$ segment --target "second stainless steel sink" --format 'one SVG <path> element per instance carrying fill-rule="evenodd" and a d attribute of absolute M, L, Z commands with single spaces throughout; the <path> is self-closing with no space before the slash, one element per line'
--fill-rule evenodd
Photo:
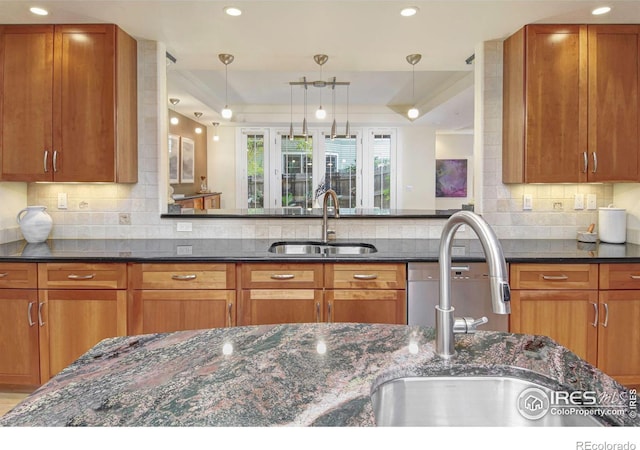
<path fill-rule="evenodd" d="M 602 422 L 595 416 L 590 415 L 585 411 L 572 414 L 554 413 L 550 410 L 545 411 L 544 396 L 550 392 L 549 388 L 536 383 L 518 378 L 494 376 L 480 377 L 449 376 L 445 377 L 408 377 L 395 379 L 382 384 L 371 394 L 376 424 L 380 426 L 572 426 L 603 426 Z M 538 418 L 531 418 L 539 411 L 543 414 Z"/>
<path fill-rule="evenodd" d="M 334 255 L 338 256 L 349 255 L 360 255 L 373 253 L 377 252 L 376 247 L 370 244 L 362 243 L 337 243 L 335 242 L 325 243 L 314 241 L 283 241 L 274 243 L 268 248 L 268 252 L 283 255 L 308 255 L 327 256 Z"/>

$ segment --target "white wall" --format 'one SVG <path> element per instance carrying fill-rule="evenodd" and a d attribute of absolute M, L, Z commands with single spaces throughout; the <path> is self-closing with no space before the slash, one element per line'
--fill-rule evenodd
<path fill-rule="evenodd" d="M 435 204 L 436 209 L 460 209 L 462 204 L 466 204 L 474 200 L 474 159 L 473 155 L 474 147 L 474 135 L 470 133 L 468 134 L 437 134 L 435 144 L 435 155 L 436 159 L 467 159 L 467 196 L 455 198 L 435 198 Z"/>
<path fill-rule="evenodd" d="M 435 128 L 420 126 L 398 127 L 398 164 L 397 168 L 398 184 L 398 209 L 424 209 L 431 210 L 435 209 Z"/>
<path fill-rule="evenodd" d="M 207 177 L 209 190 L 213 192 L 221 192 L 221 209 L 232 209 L 236 208 L 236 131 L 236 127 L 218 126 L 217 132 L 220 139 L 216 142 L 212 141 L 216 131 L 212 125 L 207 132 L 209 137 L 207 159 L 208 173 Z"/>

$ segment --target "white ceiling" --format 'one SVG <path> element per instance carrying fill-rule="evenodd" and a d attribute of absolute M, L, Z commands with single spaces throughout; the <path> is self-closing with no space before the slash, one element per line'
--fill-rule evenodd
<path fill-rule="evenodd" d="M 640 23 L 640 1 L 605 1 L 614 10 L 605 16 L 591 16 L 590 11 L 604 2 L 588 0 L 552 1 L 482 0 L 384 0 L 380 1 L 348 0 L 337 1 L 317 0 L 270 1 L 266 0 L 172 0 L 10 1 L 0 0 L 0 23 L 115 23 L 136 38 L 162 41 L 178 62 L 168 67 L 168 94 L 181 100 L 176 109 L 186 115 L 202 110 L 201 122 L 221 121 L 219 113 L 225 102 L 225 68 L 216 55 L 230 52 L 236 59 L 228 67 L 228 104 L 234 111 L 233 122 L 256 122 L 289 123 L 292 81 L 320 79 L 320 68 L 313 60 L 313 54 L 325 53 L 330 57 L 322 69 L 324 80 L 349 81 L 349 114 L 356 120 L 385 123 L 409 123 L 403 114 L 412 102 L 412 68 L 405 58 L 410 53 L 422 53 L 422 59 L 415 67 L 415 89 L 413 97 L 423 113 L 416 123 L 451 130 L 471 128 L 473 120 L 473 66 L 465 63 L 482 41 L 501 40 L 528 23 Z M 309 117 L 317 106 L 321 90 L 325 108 L 332 114 L 330 89 L 310 88 L 308 92 Z M 346 88 L 336 88 L 336 109 L 343 117 L 346 112 Z M 303 110 L 303 88 L 293 89 L 294 112 L 299 116 Z M 47 17 L 35 17 L 27 9 L 37 3 L 51 11 Z M 227 5 L 239 6 L 244 12 L 240 17 L 228 17 L 222 10 Z M 399 14 L 401 7 L 418 5 L 419 13 L 406 19 Z"/>

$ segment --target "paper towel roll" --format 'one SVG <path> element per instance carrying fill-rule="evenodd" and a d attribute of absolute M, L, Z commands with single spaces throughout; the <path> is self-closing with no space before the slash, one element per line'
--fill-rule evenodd
<path fill-rule="evenodd" d="M 608 207 L 603 207 L 599 208 L 599 214 L 598 233 L 600 241 L 608 243 L 615 243 L 617 244 L 626 242 L 626 210 L 621 208 L 615 208 L 611 205 Z"/>

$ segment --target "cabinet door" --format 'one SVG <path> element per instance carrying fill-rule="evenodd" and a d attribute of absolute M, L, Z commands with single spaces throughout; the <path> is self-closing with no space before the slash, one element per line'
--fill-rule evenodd
<path fill-rule="evenodd" d="M 506 40 L 504 45 L 503 164 L 503 183 L 560 182 L 587 181 L 583 155 L 587 150 L 587 30 L 585 25 L 529 25 Z"/>
<path fill-rule="evenodd" d="M 241 303 L 239 309 L 238 325 L 250 325 L 319 322 L 323 321 L 323 291 L 318 289 L 292 289 L 288 290 L 272 289 L 253 289 L 242 291 Z"/>
<path fill-rule="evenodd" d="M 510 332 L 543 335 L 548 336 L 590 363 L 596 366 L 597 358 L 597 327 L 596 316 L 598 297 L 598 292 L 594 290 L 575 291 L 571 290 L 558 291 L 548 290 L 512 290 L 510 325 Z"/>
<path fill-rule="evenodd" d="M 215 290 L 144 290 L 133 292 L 129 312 L 129 334 L 140 334 L 159 333 L 210 328 L 227 327 L 235 325 L 235 291 Z"/>
<path fill-rule="evenodd" d="M 615 378 L 622 384 L 640 384 L 640 329 L 638 325 L 640 318 L 640 290 L 621 291 L 600 291 L 599 296 L 600 307 L 599 314 L 598 345 L 598 366 L 602 371 Z"/>
<path fill-rule="evenodd" d="M 33 289 L 0 289 L 0 384 L 17 385 L 26 385 L 35 386 L 40 384 L 38 325 L 38 304 L 37 291 Z"/>
<path fill-rule="evenodd" d="M 402 290 L 329 290 L 325 292 L 327 306 L 326 317 L 328 322 L 386 323 L 393 324 L 407 324 L 406 309 L 406 292 Z"/>
<path fill-rule="evenodd" d="M 589 121 L 588 134 L 590 166 L 588 176 L 590 182 L 640 181 L 640 158 L 639 154 L 640 136 L 640 25 L 590 25 L 588 29 L 589 63 L 589 90 L 588 113 Z"/>
<path fill-rule="evenodd" d="M 42 290 L 39 294 L 42 305 L 42 313 L 43 325 L 40 330 L 41 372 L 41 378 L 43 383 L 66 367 L 97 343 L 106 338 L 126 335 L 126 314 L 127 310 L 126 291 L 122 290 Z"/>
<path fill-rule="evenodd" d="M 109 25 L 70 25 L 56 27 L 54 47 L 54 148 L 56 159 L 54 166 L 56 181 L 65 182 L 76 181 L 114 181 L 115 167 L 115 159 L 114 155 L 115 141 L 114 105 L 115 99 L 115 28 Z"/>
<path fill-rule="evenodd" d="M 53 101 L 53 25 L 16 25 L 0 27 L 0 105 L 0 179 L 6 181 L 51 181 L 53 174 L 51 164 L 53 152 L 52 123 Z"/>

